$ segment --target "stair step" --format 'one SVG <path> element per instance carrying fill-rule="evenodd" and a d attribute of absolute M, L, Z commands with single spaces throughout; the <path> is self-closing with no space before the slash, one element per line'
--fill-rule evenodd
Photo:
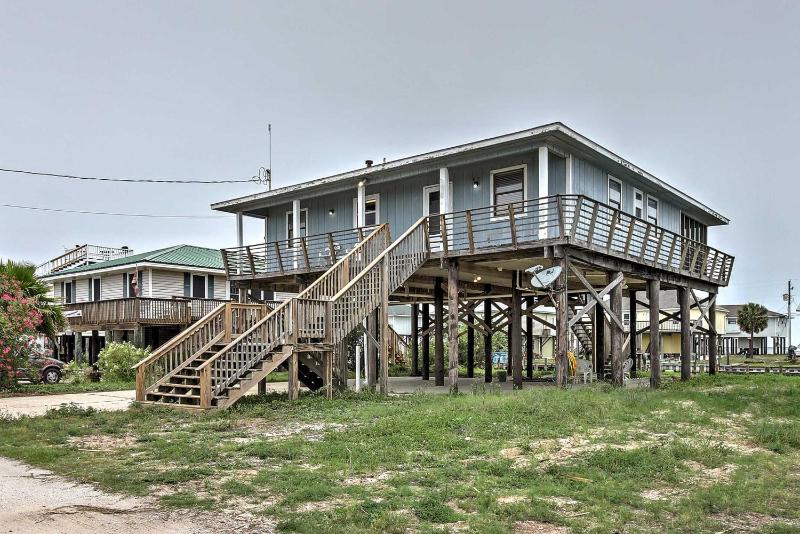
<path fill-rule="evenodd" d="M 181 394 L 161 392 L 152 392 L 147 394 L 148 397 L 152 396 L 173 398 L 184 399 L 198 399 L 199 401 L 200 395 L 198 394 Z"/>

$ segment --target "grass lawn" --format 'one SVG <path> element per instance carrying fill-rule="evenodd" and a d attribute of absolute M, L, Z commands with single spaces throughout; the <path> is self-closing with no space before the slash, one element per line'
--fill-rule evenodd
<path fill-rule="evenodd" d="M 74 384 L 66 383 L 62 382 L 50 385 L 46 384 L 38 383 L 19 384 L 9 389 L 0 390 L 0 398 L 23 396 L 64 394 L 106 391 L 112 391 L 131 390 L 135 389 L 135 381 L 102 381 L 100 382 L 89 382 Z"/>
<path fill-rule="evenodd" d="M 460 396 L 418 395 L 384 399 L 371 394 L 348 394 L 331 401 L 310 394 L 291 404 L 279 396 L 246 398 L 229 411 L 200 414 L 134 407 L 124 412 L 97 412 L 65 408 L 41 417 L 0 422 L 0 454 L 117 491 L 158 495 L 164 505 L 216 509 L 238 508 L 275 517 L 284 532 L 388 532 L 460 530 L 479 532 L 546 532 L 577 531 L 671 532 L 726 531 L 798 532 L 800 520 L 800 381 L 790 376 L 699 376 L 687 384 L 671 383 L 659 391 L 640 389 L 615 390 L 602 386 L 563 391 L 541 386 L 506 395 L 490 390 Z"/>

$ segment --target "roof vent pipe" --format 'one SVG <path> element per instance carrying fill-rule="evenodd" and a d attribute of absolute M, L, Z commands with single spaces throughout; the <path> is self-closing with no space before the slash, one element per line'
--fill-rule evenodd
<path fill-rule="evenodd" d="M 368 159 L 366 160 L 365 161 L 366 167 L 370 168 L 373 164 L 373 160 L 369 159 Z"/>

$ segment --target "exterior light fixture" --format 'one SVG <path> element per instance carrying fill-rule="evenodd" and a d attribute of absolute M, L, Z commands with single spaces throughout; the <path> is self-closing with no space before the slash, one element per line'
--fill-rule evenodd
<path fill-rule="evenodd" d="M 335 214 L 335 210 L 333 209 L 329 209 L 329 215 L 332 216 Z"/>
<path fill-rule="evenodd" d="M 480 184 L 479 180 L 477 178 L 473 180 L 473 189 L 478 189 Z"/>

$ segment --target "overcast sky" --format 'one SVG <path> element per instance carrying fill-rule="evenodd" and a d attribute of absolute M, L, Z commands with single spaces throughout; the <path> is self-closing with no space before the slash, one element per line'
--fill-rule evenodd
<path fill-rule="evenodd" d="M 184 179 L 240 179 L 252 176 L 267 161 L 267 123 L 273 123 L 273 164 L 276 187 L 359 167 L 366 160 L 404 156 L 556 121 L 563 122 L 731 218 L 730 227 L 711 229 L 710 244 L 737 256 L 731 287 L 722 293 L 722 302 L 754 300 L 777 309 L 788 278 L 800 279 L 797 221 L 800 157 L 800 2 L 415 2 L 176 2 L 1 2 L 0 13 L 0 167 L 100 176 Z M 137 252 L 180 243 L 218 247 L 236 244 L 233 216 L 188 220 L 141 219 L 37 212 L 0 208 L 0 256 L 42 262 L 76 243 L 132 246 Z M 135 185 L 90 183 L 0 173 L 2 203 L 102 211 L 212 216 L 209 203 L 260 190 L 257 185 Z M 257 241 L 262 229 L 249 226 L 246 240 Z"/>

